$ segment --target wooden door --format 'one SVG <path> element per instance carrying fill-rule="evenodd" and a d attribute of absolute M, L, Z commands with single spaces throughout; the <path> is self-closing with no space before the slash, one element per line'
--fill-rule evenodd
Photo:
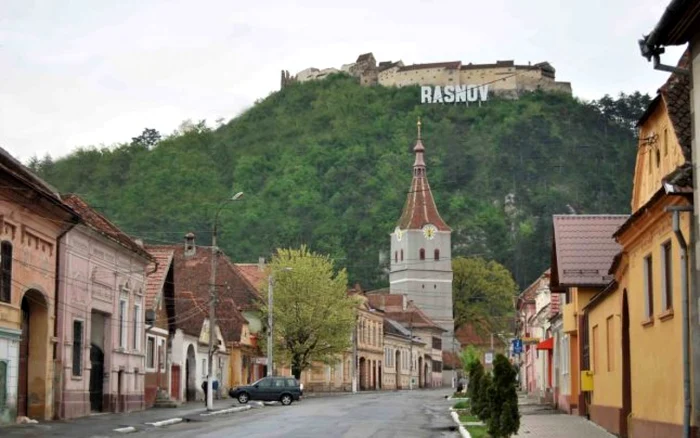
<path fill-rule="evenodd" d="M 181 374 L 181 369 L 179 365 L 172 365 L 171 370 L 171 397 L 175 400 L 180 400 L 181 398 L 180 392 Z"/>

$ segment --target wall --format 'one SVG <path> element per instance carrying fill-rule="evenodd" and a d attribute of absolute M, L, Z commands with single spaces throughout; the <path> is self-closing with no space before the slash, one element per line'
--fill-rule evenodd
<path fill-rule="evenodd" d="M 588 311 L 589 325 L 589 339 L 593 340 L 593 328 L 597 327 L 598 338 L 595 347 L 591 344 L 591 360 L 593 375 L 593 391 L 591 397 L 591 420 L 600 425 L 610 432 L 616 434 L 620 433 L 622 409 L 622 347 L 621 343 L 622 335 L 621 331 L 622 323 L 622 288 L 618 288 L 615 292 L 609 294 Z"/>
<path fill-rule="evenodd" d="M 678 244 L 672 232 L 671 214 L 663 212 L 664 205 L 654 206 L 639 225 L 623 235 L 620 240 L 629 254 L 630 262 L 628 279 L 629 285 L 630 340 L 631 361 L 632 413 L 634 422 L 651 422 L 681 424 L 683 405 L 681 362 L 682 351 L 680 342 L 669 342 L 669 340 L 681 339 L 681 327 L 680 252 Z M 667 312 L 662 309 L 661 294 L 661 245 L 668 240 L 672 241 L 673 297 L 673 312 Z M 654 293 L 654 313 L 651 319 L 645 318 L 644 289 L 644 271 L 643 258 L 650 254 L 652 258 Z M 682 215 L 681 227 L 687 239 L 690 225 L 688 215 Z M 681 202 L 667 197 L 665 205 Z M 669 369 L 678 371 L 669 374 Z"/>
<path fill-rule="evenodd" d="M 700 31 L 692 37 L 689 45 L 691 61 L 691 102 L 690 107 L 692 123 L 692 155 L 694 182 L 694 187 L 698 187 L 698 171 L 696 163 L 700 163 L 700 157 L 697 156 L 700 136 Z M 691 324 L 692 363 L 700 364 L 700 324 Z M 693 406 L 700 406 L 700 384 L 695 383 L 693 389 Z M 695 236 L 700 236 L 700 218 L 697 207 L 693 213 L 694 220 Z M 694 273 L 692 280 L 696 285 L 700 280 L 699 269 L 700 257 L 696 256 Z M 690 316 L 692 321 L 700 321 L 700 309 L 696 306 L 690 306 Z M 694 409 L 692 413 L 693 425 L 700 425 L 700 409 Z M 693 375 L 693 382 L 700 382 L 700 366 L 694 366 L 692 371 Z M 694 190 L 694 205 L 700 206 L 700 190 Z M 700 298 L 694 292 L 690 302 L 697 302 Z M 695 255 L 700 249 L 700 243 L 696 238 L 695 249 Z"/>

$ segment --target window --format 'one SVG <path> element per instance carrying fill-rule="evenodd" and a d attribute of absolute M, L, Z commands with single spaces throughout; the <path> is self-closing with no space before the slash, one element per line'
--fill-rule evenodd
<path fill-rule="evenodd" d="M 399 262 L 398 261 L 398 251 L 395 251 L 395 263 Z"/>
<path fill-rule="evenodd" d="M 645 317 L 650 320 L 653 316 L 653 266 L 651 254 L 644 259 L 644 277 L 645 299 Z"/>
<path fill-rule="evenodd" d="M 598 327 L 596 324 L 592 329 L 592 344 L 591 348 L 592 358 L 592 370 L 594 373 L 598 371 L 598 358 L 599 354 L 598 350 L 599 346 L 598 341 Z"/>
<path fill-rule="evenodd" d="M 134 350 L 140 350 L 140 317 L 141 319 L 140 310 L 140 304 L 135 304 L 133 311 L 133 343 L 132 343 Z"/>
<path fill-rule="evenodd" d="M 656 150 L 655 148 L 656 163 L 656 167 L 659 168 L 660 166 L 660 152 L 658 148 Z"/>
<path fill-rule="evenodd" d="M 121 298 L 119 305 L 119 346 L 122 348 L 126 348 L 126 329 L 127 331 L 126 322 L 126 310 L 127 302 L 125 298 Z"/>
<path fill-rule="evenodd" d="M 296 380 L 294 379 L 286 379 L 286 386 L 289 387 L 294 387 L 298 386 Z"/>
<path fill-rule="evenodd" d="M 440 253 L 439 249 L 435 249 L 434 252 L 434 260 L 437 261 L 440 259 Z"/>
<path fill-rule="evenodd" d="M 11 303 L 11 293 L 12 271 L 12 244 L 8 241 L 3 241 L 0 245 L 0 267 L 1 271 L 0 278 L 0 301 L 4 302 Z"/>
<path fill-rule="evenodd" d="M 163 339 L 159 339 L 159 345 L 157 353 L 157 362 L 158 360 L 160 370 L 163 371 L 165 370 L 165 340 Z"/>
<path fill-rule="evenodd" d="M 8 365 L 7 361 L 0 360 L 0 410 L 5 409 L 7 404 L 7 394 L 8 390 L 7 386 L 8 376 Z"/>
<path fill-rule="evenodd" d="M 569 339 L 568 335 L 564 335 L 562 341 L 562 348 L 560 352 L 561 356 L 561 366 L 562 374 L 569 374 Z"/>
<path fill-rule="evenodd" d="M 665 156 L 669 155 L 668 154 L 668 129 L 664 129 L 663 137 L 664 155 Z"/>
<path fill-rule="evenodd" d="M 261 387 L 271 387 L 273 383 L 273 379 L 271 378 L 264 378 L 260 380 L 256 383 Z"/>
<path fill-rule="evenodd" d="M 154 369 L 156 361 L 155 338 L 151 336 L 147 336 L 146 357 L 146 369 Z"/>
<path fill-rule="evenodd" d="M 206 359 L 202 359 L 201 361 L 202 365 L 202 375 L 203 379 L 205 379 L 207 375 L 207 364 Z"/>
<path fill-rule="evenodd" d="M 404 253 L 402 248 L 400 251 L 400 260 L 403 261 L 404 259 Z"/>
<path fill-rule="evenodd" d="M 662 255 L 662 285 L 663 289 L 662 294 L 662 306 L 663 310 L 668 310 L 673 308 L 673 288 L 672 279 L 673 275 L 672 270 L 672 251 L 671 240 L 662 245 L 661 251 Z"/>
<path fill-rule="evenodd" d="M 615 344 L 614 331 L 614 320 L 612 315 L 607 318 L 606 323 L 606 328 L 607 360 L 607 369 L 609 372 L 614 370 L 614 348 Z"/>
<path fill-rule="evenodd" d="M 433 364 L 433 372 L 442 372 L 442 362 L 439 361 L 435 361 Z"/>
<path fill-rule="evenodd" d="M 425 249 L 421 248 L 419 251 L 419 259 L 421 260 L 425 260 Z"/>
<path fill-rule="evenodd" d="M 82 358 L 83 340 L 82 342 L 83 334 L 83 322 L 75 320 L 73 324 L 73 340 L 72 363 L 72 372 L 73 376 L 82 376 Z"/>

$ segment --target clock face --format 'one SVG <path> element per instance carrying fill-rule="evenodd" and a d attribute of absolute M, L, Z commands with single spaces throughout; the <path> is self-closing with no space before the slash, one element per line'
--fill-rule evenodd
<path fill-rule="evenodd" d="M 425 238 L 429 240 L 432 240 L 435 236 L 437 232 L 437 228 L 434 225 L 430 224 L 426 224 L 423 228 L 423 233 Z"/>
<path fill-rule="evenodd" d="M 401 241 L 403 233 L 403 231 L 398 227 L 396 227 L 394 233 L 396 237 L 397 241 Z"/>

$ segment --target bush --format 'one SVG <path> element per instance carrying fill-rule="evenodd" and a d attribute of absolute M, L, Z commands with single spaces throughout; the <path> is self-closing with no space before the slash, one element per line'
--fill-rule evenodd
<path fill-rule="evenodd" d="M 477 362 L 470 363 L 469 374 L 469 381 L 467 394 L 470 400 L 472 405 L 472 409 L 479 405 L 479 390 L 484 373 L 484 369 L 481 363 L 477 361 Z"/>
<path fill-rule="evenodd" d="M 485 422 L 490 418 L 492 410 L 491 407 L 491 389 L 493 385 L 491 375 L 487 372 L 480 380 L 479 388 L 477 393 L 478 403 L 472 402 L 472 412 Z"/>
<path fill-rule="evenodd" d="M 494 374 L 493 381 L 488 392 L 488 414 L 480 418 L 487 420 L 489 434 L 495 438 L 506 438 L 516 434 L 519 429 L 520 423 L 520 415 L 518 411 L 517 396 L 515 384 L 515 371 L 513 367 L 505 356 L 498 354 L 494 360 Z"/>

